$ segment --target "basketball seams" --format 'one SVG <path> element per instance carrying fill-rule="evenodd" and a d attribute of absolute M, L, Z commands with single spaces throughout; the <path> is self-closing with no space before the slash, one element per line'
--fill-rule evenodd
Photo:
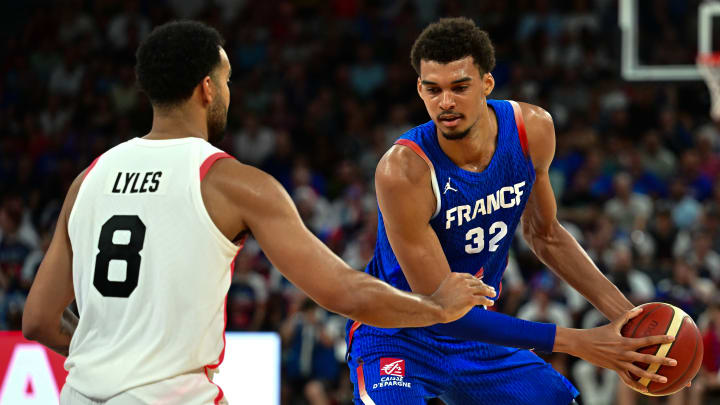
<path fill-rule="evenodd" d="M 686 314 L 677 308 L 669 304 L 673 311 L 673 316 L 665 333 L 667 335 L 677 336 L 679 331 L 682 326 Z M 673 342 L 662 344 L 654 355 L 665 358 L 676 341 Z M 650 373 L 656 373 L 660 367 L 660 363 L 653 363 L 645 370 Z M 647 387 L 651 381 L 647 378 L 643 378 L 638 381 L 643 385 Z"/>
<path fill-rule="evenodd" d="M 668 395 L 678 391 L 677 387 L 672 386 L 679 383 L 683 383 L 683 379 L 690 369 L 692 364 L 697 356 L 698 342 L 700 335 L 695 332 L 695 343 L 694 348 L 693 355 L 688 365 L 681 375 L 677 377 L 676 381 L 669 387 L 663 387 L 666 389 L 658 391 L 658 394 L 662 393 L 662 395 Z M 691 318 L 689 316 L 685 316 L 682 323 L 677 335 L 679 335 L 682 327 L 687 323 L 683 321 L 687 318 Z"/>
<path fill-rule="evenodd" d="M 637 330 L 644 320 L 653 313 L 658 310 L 662 308 L 662 306 L 660 305 L 656 305 L 651 311 L 644 314 L 637 322 L 634 329 L 632 331 L 629 335 L 630 337 L 634 337 Z"/>

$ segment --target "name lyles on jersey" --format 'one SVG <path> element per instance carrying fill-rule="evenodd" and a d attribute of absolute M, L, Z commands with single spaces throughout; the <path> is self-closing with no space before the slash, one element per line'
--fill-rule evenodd
<path fill-rule="evenodd" d="M 119 171 L 115 174 L 107 178 L 105 194 L 143 194 L 147 193 L 159 195 L 165 194 L 165 188 L 163 183 L 167 183 L 168 173 L 167 168 L 164 172 L 159 170 L 142 172 L 127 172 Z"/>

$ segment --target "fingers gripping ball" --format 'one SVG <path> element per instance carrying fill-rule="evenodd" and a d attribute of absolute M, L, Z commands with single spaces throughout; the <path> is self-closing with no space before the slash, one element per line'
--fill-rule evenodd
<path fill-rule="evenodd" d="M 643 309 L 641 314 L 632 319 L 622 327 L 621 334 L 626 337 L 639 338 L 650 336 L 667 334 L 675 337 L 674 341 L 670 343 L 645 347 L 637 351 L 641 353 L 667 357 L 677 360 L 677 365 L 672 367 L 635 362 L 635 365 L 650 372 L 662 375 L 667 378 L 667 383 L 654 382 L 646 378 L 638 378 L 639 382 L 647 387 L 649 391 L 644 395 L 657 396 L 663 396 L 672 394 L 684 388 L 697 374 L 702 362 L 703 346 L 701 333 L 690 316 L 680 309 L 668 304 L 656 302 L 640 305 Z"/>

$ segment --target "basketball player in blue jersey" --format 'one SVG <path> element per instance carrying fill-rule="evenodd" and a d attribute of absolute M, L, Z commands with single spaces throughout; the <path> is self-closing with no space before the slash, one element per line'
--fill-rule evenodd
<path fill-rule="evenodd" d="M 636 353 L 636 348 L 671 342 L 672 338 L 664 335 L 635 339 L 621 337 L 620 327 L 639 312 L 597 268 L 576 241 L 556 220 L 556 204 L 547 173 L 556 147 L 552 119 L 546 111 L 534 105 L 486 98 L 493 89 L 494 50 L 487 34 L 466 18 L 444 19 L 427 27 L 416 40 L 411 53 L 412 64 L 418 74 L 417 90 L 432 120 L 405 133 L 378 163 L 375 180 L 379 207 L 378 237 L 374 256 L 365 271 L 399 288 L 423 294 L 432 292 L 449 272 L 475 273 L 500 294 L 500 283 L 515 230 L 521 222 L 524 237 L 536 255 L 558 275 L 585 296 L 612 323 L 595 329 L 580 330 L 521 320 L 477 307 L 455 322 L 423 328 L 405 329 L 377 328 L 350 321 L 348 325 L 348 357 L 356 404 L 424 404 L 427 399 L 438 397 L 450 405 L 485 404 L 515 404 L 560 405 L 574 403 L 578 390 L 529 349 L 568 353 L 617 372 L 626 384 L 640 391 L 646 390 L 633 376 L 664 382 L 664 378 L 635 366 L 632 362 L 657 363 L 673 367 L 675 360 Z"/>

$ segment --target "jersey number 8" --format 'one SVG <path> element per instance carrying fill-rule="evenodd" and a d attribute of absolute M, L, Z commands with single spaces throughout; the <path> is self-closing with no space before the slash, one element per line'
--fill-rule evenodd
<path fill-rule="evenodd" d="M 139 253 L 143 249 L 146 227 L 137 215 L 114 215 L 104 223 L 101 229 L 98 245 L 99 251 L 96 257 L 93 285 L 104 297 L 113 297 L 128 298 L 138 285 L 141 257 Z M 110 281 L 109 276 L 110 262 L 114 260 L 126 262 L 126 276 L 124 281 Z M 116 244 L 112 239 L 118 231 L 129 231 L 130 238 L 128 244 Z"/>

